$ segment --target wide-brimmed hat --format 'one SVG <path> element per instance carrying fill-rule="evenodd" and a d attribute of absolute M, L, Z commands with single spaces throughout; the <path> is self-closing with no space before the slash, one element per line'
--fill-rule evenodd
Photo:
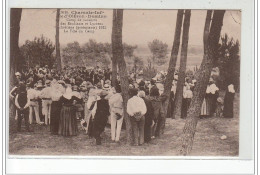
<path fill-rule="evenodd" d="M 111 88 L 110 85 L 106 84 L 104 84 L 103 89 L 104 90 L 109 90 Z"/>
<path fill-rule="evenodd" d="M 108 92 L 104 90 L 102 90 L 99 94 L 100 97 L 104 97 L 104 96 L 108 95 Z"/>
<path fill-rule="evenodd" d="M 65 82 L 62 80 L 58 80 L 58 83 L 64 85 L 65 85 Z"/>

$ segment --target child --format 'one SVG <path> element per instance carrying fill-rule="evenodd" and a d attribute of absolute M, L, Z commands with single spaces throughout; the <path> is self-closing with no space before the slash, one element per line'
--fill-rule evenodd
<path fill-rule="evenodd" d="M 17 95 L 16 96 L 15 100 L 15 104 L 17 108 L 18 112 L 18 116 L 17 131 L 20 132 L 21 130 L 21 122 L 23 117 L 24 117 L 25 123 L 26 128 L 28 132 L 32 132 L 31 131 L 29 127 L 29 112 L 28 108 L 30 103 L 30 101 L 27 97 L 27 93 L 25 84 L 20 84 L 19 89 L 19 91 Z"/>
<path fill-rule="evenodd" d="M 224 104 L 223 98 L 219 97 L 217 98 L 216 109 L 216 117 L 222 117 L 223 115 L 223 102 Z"/>

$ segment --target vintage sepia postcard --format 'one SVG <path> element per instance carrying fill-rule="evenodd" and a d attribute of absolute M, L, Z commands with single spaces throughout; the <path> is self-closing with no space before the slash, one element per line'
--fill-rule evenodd
<path fill-rule="evenodd" d="M 179 155 L 214 156 L 239 156 L 239 115 L 240 73 L 241 10 L 116 10 L 94 9 L 23 9 L 11 8 L 10 55 L 10 84 L 9 153 L 15 155 L 127 155 L 174 156 Z M 140 113 L 137 118 L 134 113 Z"/>

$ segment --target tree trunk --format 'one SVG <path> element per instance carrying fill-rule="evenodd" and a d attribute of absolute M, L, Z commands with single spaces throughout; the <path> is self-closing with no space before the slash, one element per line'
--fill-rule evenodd
<path fill-rule="evenodd" d="M 125 60 L 124 59 L 123 49 L 122 38 L 123 15 L 123 10 L 119 9 L 121 10 L 113 10 L 113 18 L 112 37 L 112 51 L 113 57 L 117 62 L 119 71 L 120 81 L 122 92 L 123 101 L 124 109 L 124 118 L 126 123 L 127 143 L 130 145 L 132 142 L 132 129 L 129 116 L 128 115 L 126 111 L 127 106 L 127 102 L 129 98 L 128 91 L 129 86 L 128 77 Z"/>
<path fill-rule="evenodd" d="M 197 84 L 194 90 L 193 96 L 190 107 L 188 111 L 186 122 L 183 131 L 182 142 L 182 146 L 180 152 L 182 155 L 186 155 L 190 153 L 192 149 L 197 124 L 200 113 L 203 100 L 204 99 L 207 86 L 210 76 L 213 64 L 213 60 L 216 59 L 215 54 L 217 51 L 221 30 L 223 24 L 223 20 L 225 11 L 223 10 L 215 10 L 214 13 L 211 25 L 210 27 L 210 22 L 212 14 L 212 10 L 208 10 L 206 19 L 205 24 L 203 40 L 204 40 L 204 56 L 198 74 Z M 209 28 L 211 29 L 209 33 Z"/>
<path fill-rule="evenodd" d="M 183 94 L 183 89 L 185 82 L 186 67 L 187 59 L 187 54 L 189 35 L 189 30 L 190 22 L 191 10 L 185 10 L 185 15 L 183 27 L 182 43 L 181 54 L 180 66 L 179 70 L 177 86 L 175 98 L 174 103 L 173 118 L 179 119 L 181 117 L 181 113 Z"/>
<path fill-rule="evenodd" d="M 21 65 L 21 59 L 19 47 L 19 39 L 20 25 L 22 10 L 21 8 L 11 8 L 10 25 L 10 78 L 10 86 L 11 88 L 14 84 L 15 79 L 15 72 L 17 71 L 21 71 L 19 65 Z"/>
<path fill-rule="evenodd" d="M 115 88 L 117 77 L 117 62 L 116 58 L 117 59 L 114 55 L 113 53 L 111 58 L 112 62 L 112 86 L 114 86 Z M 111 37 L 112 41 L 113 41 L 115 37 L 115 33 L 117 25 L 116 18 L 116 13 L 113 12 L 113 19 L 112 34 L 112 39 Z M 112 43 L 112 52 L 115 52 L 115 43 Z"/>
<path fill-rule="evenodd" d="M 20 54 L 19 45 L 19 40 L 20 24 L 22 12 L 22 9 L 20 8 L 11 8 L 10 13 L 10 73 L 10 79 L 9 86 L 10 90 L 14 87 L 15 81 L 15 72 L 20 71 L 21 71 L 19 65 L 21 65 L 23 60 L 22 59 Z M 15 116 L 15 109 L 14 100 L 10 100 L 9 106 L 10 110 L 10 116 Z"/>
<path fill-rule="evenodd" d="M 164 94 L 166 95 L 166 99 L 163 103 L 164 110 L 164 114 L 166 115 L 168 111 L 168 108 L 172 84 L 174 77 L 175 70 L 177 59 L 180 43 L 181 27 L 182 29 L 183 14 L 184 10 L 178 10 L 176 24 L 174 40 L 172 48 L 170 61 L 169 64 L 168 71 L 164 87 Z M 164 126 L 163 127 L 164 129 Z"/>
<path fill-rule="evenodd" d="M 117 79 L 117 64 L 116 60 L 112 59 L 112 86 L 115 87 Z"/>
<path fill-rule="evenodd" d="M 59 27 L 60 13 L 60 9 L 57 9 L 56 18 L 56 53 L 57 69 L 59 71 L 61 71 L 61 62 L 60 49 L 59 34 Z"/>

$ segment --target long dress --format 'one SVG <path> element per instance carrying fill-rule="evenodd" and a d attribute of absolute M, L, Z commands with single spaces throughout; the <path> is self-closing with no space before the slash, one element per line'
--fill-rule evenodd
<path fill-rule="evenodd" d="M 213 115 L 216 111 L 217 103 L 217 99 L 219 96 L 219 92 L 217 91 L 215 91 L 215 94 L 212 94 L 212 98 L 211 111 L 211 115 Z"/>
<path fill-rule="evenodd" d="M 226 91 L 225 97 L 224 100 L 224 105 L 223 116 L 226 118 L 233 118 L 233 105 L 234 97 L 235 93 L 233 93 Z"/>
<path fill-rule="evenodd" d="M 50 130 L 52 134 L 58 134 L 59 126 L 59 122 L 61 109 L 62 105 L 61 107 L 61 102 L 59 101 L 52 101 L 51 107 L 50 122 Z"/>
<path fill-rule="evenodd" d="M 59 135 L 68 136 L 73 136 L 77 135 L 78 131 L 76 115 L 76 110 L 75 106 L 73 106 L 73 100 L 80 101 L 80 99 L 74 96 L 71 97 L 71 99 L 68 99 L 63 96 L 62 96 L 60 100 L 61 104 L 62 102 L 61 114 L 60 112 L 59 129 L 58 133 Z"/>
<path fill-rule="evenodd" d="M 210 104 L 210 97 L 209 93 L 206 93 L 205 97 L 202 104 L 201 112 L 201 116 L 210 116 L 210 109 L 211 111 Z"/>

